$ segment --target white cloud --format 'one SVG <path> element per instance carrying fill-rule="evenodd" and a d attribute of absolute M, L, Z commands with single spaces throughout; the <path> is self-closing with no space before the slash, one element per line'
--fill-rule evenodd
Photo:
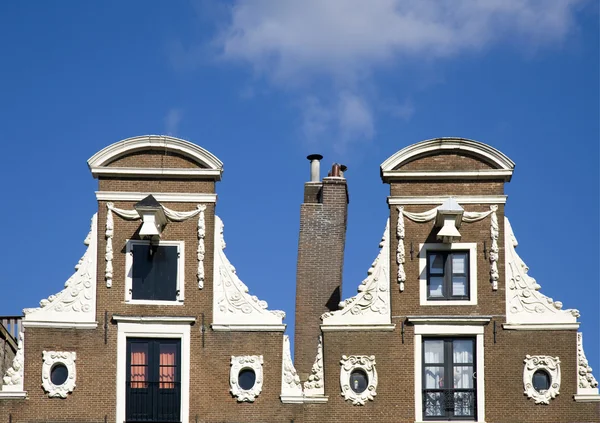
<path fill-rule="evenodd" d="M 304 107 L 304 130 L 310 133 L 324 131 L 322 121 L 337 121 L 345 126 L 341 134 L 371 138 L 374 133 L 372 113 L 368 106 L 367 96 L 360 88 L 375 70 L 417 60 L 422 61 L 455 56 L 464 52 L 481 50 L 496 43 L 507 42 L 529 47 L 536 47 L 560 42 L 573 27 L 575 6 L 586 0 L 328 0 L 255 0 L 251 1 L 236 1 L 231 9 L 228 24 L 215 40 L 222 59 L 248 64 L 255 72 L 277 86 L 293 90 L 309 87 L 317 80 L 328 80 L 335 92 L 327 98 L 320 94 L 316 104 L 314 98 Z M 325 102 L 337 102 L 337 117 L 323 117 L 317 106 Z M 405 119 L 409 119 L 415 109 L 410 105 L 391 113 Z"/>
<path fill-rule="evenodd" d="M 182 114 L 181 110 L 175 108 L 171 108 L 167 113 L 164 120 L 166 133 L 168 135 L 172 135 L 172 136 L 176 135 L 178 131 L 179 125 L 182 119 Z"/>

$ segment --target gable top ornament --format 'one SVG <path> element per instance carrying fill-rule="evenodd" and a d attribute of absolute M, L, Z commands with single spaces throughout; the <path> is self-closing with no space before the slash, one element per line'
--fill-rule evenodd
<path fill-rule="evenodd" d="M 380 167 L 381 176 L 384 182 L 402 179 L 425 179 L 429 178 L 438 179 L 474 178 L 481 179 L 487 178 L 498 179 L 504 179 L 507 183 L 511 179 L 515 164 L 511 159 L 498 150 L 486 144 L 465 138 L 444 137 L 426 140 L 408 146 L 398 151 L 383 162 Z M 411 161 L 424 157 L 442 153 L 460 153 L 471 156 L 488 164 L 493 169 L 482 169 L 470 171 L 438 171 L 422 172 L 404 171 L 399 168 Z"/>
<path fill-rule="evenodd" d="M 220 180 L 223 172 L 223 164 L 218 158 L 208 151 L 189 141 L 165 135 L 143 135 L 122 140 L 108 146 L 98 152 L 88 159 L 88 165 L 94 177 L 105 176 L 140 175 L 147 177 L 197 177 Z M 141 168 L 119 167 L 109 167 L 110 163 L 128 154 L 150 149 L 157 149 L 165 152 L 177 153 L 198 164 L 199 168 L 187 168 L 183 169 L 167 168 Z"/>

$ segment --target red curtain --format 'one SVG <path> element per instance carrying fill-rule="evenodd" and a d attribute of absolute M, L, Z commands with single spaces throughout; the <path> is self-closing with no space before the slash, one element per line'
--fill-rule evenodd
<path fill-rule="evenodd" d="M 176 345 L 160 345 L 159 372 L 159 389 L 174 389 L 175 385 L 176 357 Z"/>
<path fill-rule="evenodd" d="M 131 383 L 131 388 L 147 388 L 148 376 L 148 344 L 139 344 L 131 343 L 131 373 L 130 377 Z"/>

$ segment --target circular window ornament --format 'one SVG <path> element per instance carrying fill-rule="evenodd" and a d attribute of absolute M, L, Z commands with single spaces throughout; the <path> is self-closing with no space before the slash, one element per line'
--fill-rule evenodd
<path fill-rule="evenodd" d="M 560 367 L 560 361 L 558 357 L 544 356 L 535 356 L 527 355 L 524 361 L 524 372 L 523 374 L 524 392 L 528 397 L 533 399 L 536 404 L 549 404 L 549 401 L 554 398 L 559 394 L 561 380 Z"/>
<path fill-rule="evenodd" d="M 69 393 L 73 392 L 76 385 L 76 370 L 75 366 L 76 352 L 43 351 L 42 380 L 42 386 L 47 393 L 49 397 L 66 398 Z"/>
<path fill-rule="evenodd" d="M 233 396 L 236 397 L 238 402 L 248 401 L 252 403 L 262 390 L 263 380 L 263 355 L 259 356 L 231 356 L 230 383 L 230 390 Z"/>
<path fill-rule="evenodd" d="M 347 356 L 343 355 L 341 361 L 340 382 L 342 393 L 346 400 L 352 401 L 353 405 L 363 405 L 369 400 L 373 400 L 376 393 L 377 384 L 378 380 L 375 365 L 375 356 L 360 355 L 358 356 Z"/>

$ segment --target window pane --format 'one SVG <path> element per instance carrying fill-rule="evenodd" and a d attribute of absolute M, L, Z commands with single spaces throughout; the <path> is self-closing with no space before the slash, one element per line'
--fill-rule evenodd
<path fill-rule="evenodd" d="M 463 276 L 453 276 L 452 281 L 452 295 L 455 296 L 466 296 L 467 294 L 467 278 Z"/>
<path fill-rule="evenodd" d="M 456 274 L 465 274 L 466 272 L 466 254 L 462 253 L 457 254 L 455 253 L 452 257 L 452 263 L 453 273 Z"/>
<path fill-rule="evenodd" d="M 444 367 L 438 366 L 425 366 L 425 379 L 424 383 L 425 389 L 439 389 L 444 388 L 445 384 L 444 377 Z"/>
<path fill-rule="evenodd" d="M 439 254 L 430 254 L 429 257 L 430 269 L 430 273 L 435 274 L 443 274 L 444 272 L 444 262 L 443 255 Z"/>
<path fill-rule="evenodd" d="M 550 376 L 546 371 L 542 370 L 537 370 L 533 375 L 532 382 L 534 389 L 540 392 L 544 392 L 548 390 L 550 386 Z"/>
<path fill-rule="evenodd" d="M 441 277 L 430 277 L 429 284 L 429 291 L 428 296 L 430 297 L 439 298 L 443 298 L 443 278 Z"/>
<path fill-rule="evenodd" d="M 130 374 L 131 388 L 146 388 L 148 379 L 148 343 L 136 343 L 130 343 Z"/>
<path fill-rule="evenodd" d="M 162 389 L 173 389 L 175 386 L 174 382 L 176 382 L 175 378 L 176 372 L 176 354 L 177 346 L 174 344 L 160 344 L 159 349 L 159 387 Z"/>
<path fill-rule="evenodd" d="M 473 341 L 468 339 L 464 340 L 453 340 L 453 360 L 454 364 L 465 363 L 473 363 Z"/>
<path fill-rule="evenodd" d="M 424 350 L 425 354 L 424 359 L 425 363 L 444 363 L 444 340 L 425 340 L 423 344 L 424 344 Z"/>
<path fill-rule="evenodd" d="M 473 370 L 472 366 L 454 366 L 453 387 L 456 389 L 473 389 L 474 387 Z"/>
<path fill-rule="evenodd" d="M 445 407 L 444 394 L 441 392 L 424 392 L 424 415 L 428 417 L 435 416 L 445 416 Z"/>

